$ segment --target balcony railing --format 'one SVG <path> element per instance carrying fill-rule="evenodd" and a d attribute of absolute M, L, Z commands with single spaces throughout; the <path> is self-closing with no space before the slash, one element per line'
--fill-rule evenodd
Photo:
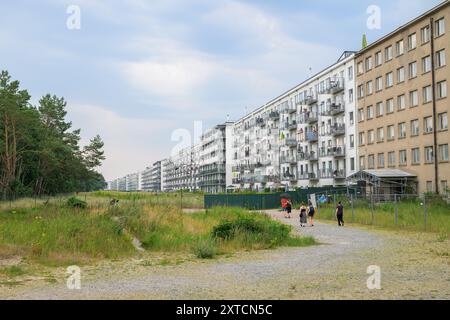
<path fill-rule="evenodd" d="M 335 116 L 344 112 L 345 112 L 345 107 L 344 103 L 331 103 L 326 105 L 325 109 L 321 111 L 321 115 L 324 116 Z"/>
<path fill-rule="evenodd" d="M 312 95 L 307 96 L 304 102 L 304 103 L 308 105 L 312 105 L 316 103 L 317 103 L 318 99 L 317 100 L 317 95 L 314 94 Z"/>
<path fill-rule="evenodd" d="M 342 169 L 337 170 L 333 171 L 333 178 L 336 179 L 345 179 L 345 171 Z"/>
<path fill-rule="evenodd" d="M 280 118 L 280 114 L 277 112 L 272 112 L 269 114 L 269 118 L 273 120 L 276 120 Z"/>
<path fill-rule="evenodd" d="M 317 161 L 318 160 L 317 153 L 313 151 L 309 152 L 307 152 L 299 151 L 298 156 L 298 160 L 315 161 Z"/>
<path fill-rule="evenodd" d="M 285 141 L 285 145 L 291 147 L 297 147 L 297 143 L 298 144 L 296 139 L 294 138 L 286 138 Z"/>
<path fill-rule="evenodd" d="M 288 163 L 289 164 L 297 163 L 297 158 L 294 156 L 283 156 L 285 157 L 281 157 L 280 160 L 281 163 L 284 164 Z"/>
<path fill-rule="evenodd" d="M 287 181 L 296 181 L 297 179 L 296 175 L 291 173 L 286 173 L 282 175 L 282 180 Z"/>
<path fill-rule="evenodd" d="M 317 132 L 312 131 L 308 131 L 307 133 L 306 131 L 306 140 L 309 142 L 317 142 L 318 140 L 318 136 Z"/>
<path fill-rule="evenodd" d="M 325 87 L 321 90 L 320 91 L 321 94 L 336 94 L 344 90 L 344 79 L 340 77 L 333 77 L 335 78 L 331 78 L 326 84 Z"/>
<path fill-rule="evenodd" d="M 334 136 L 341 135 L 345 134 L 345 125 L 343 124 L 334 124 L 331 128 L 331 134 Z"/>

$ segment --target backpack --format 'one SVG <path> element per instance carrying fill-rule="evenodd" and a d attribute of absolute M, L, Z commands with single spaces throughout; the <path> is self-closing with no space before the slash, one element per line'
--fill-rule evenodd
<path fill-rule="evenodd" d="M 315 210 L 313 206 L 310 206 L 309 210 L 309 214 L 314 214 Z"/>

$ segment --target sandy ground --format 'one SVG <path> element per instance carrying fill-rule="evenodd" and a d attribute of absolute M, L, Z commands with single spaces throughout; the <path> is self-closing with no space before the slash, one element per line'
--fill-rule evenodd
<path fill-rule="evenodd" d="M 274 218 L 293 225 L 297 234 L 314 236 L 322 244 L 317 246 L 244 252 L 209 260 L 199 260 L 187 255 L 158 256 L 145 253 L 136 258 L 124 261 L 104 262 L 94 266 L 82 266 L 81 290 L 67 290 L 65 269 L 38 271 L 39 276 L 18 278 L 17 285 L 0 285 L 0 298 L 7 299 L 450 299 L 450 275 L 449 240 L 439 241 L 436 234 L 415 233 L 379 230 L 358 226 L 339 227 L 333 223 L 318 223 L 313 227 L 300 228 L 298 216 L 285 220 L 278 211 L 268 211 Z M 370 265 L 379 266 L 381 271 L 381 289 L 368 290 L 366 283 L 368 276 L 366 268 Z"/>

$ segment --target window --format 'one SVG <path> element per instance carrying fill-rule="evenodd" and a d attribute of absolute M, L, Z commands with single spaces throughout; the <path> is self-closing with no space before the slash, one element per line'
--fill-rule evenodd
<path fill-rule="evenodd" d="M 382 63 L 382 53 L 381 51 L 377 51 L 379 52 L 375 53 L 375 66 L 380 66 Z"/>
<path fill-rule="evenodd" d="M 410 102 L 410 107 L 413 107 L 418 106 L 419 102 L 418 93 L 418 91 L 416 90 L 409 92 Z"/>
<path fill-rule="evenodd" d="M 399 56 L 403 54 L 404 54 L 404 43 L 403 39 L 396 42 L 396 55 Z"/>
<path fill-rule="evenodd" d="M 352 111 L 353 112 L 349 112 L 350 125 L 353 125 L 354 123 L 354 112 Z"/>
<path fill-rule="evenodd" d="M 391 151 L 392 152 L 388 152 L 388 166 L 392 167 L 395 166 L 395 152 Z"/>
<path fill-rule="evenodd" d="M 386 88 L 392 87 L 393 85 L 393 74 L 394 73 L 390 72 L 386 74 Z"/>
<path fill-rule="evenodd" d="M 411 160 L 412 164 L 420 164 L 420 149 L 418 148 L 414 148 L 412 149 L 411 150 Z"/>
<path fill-rule="evenodd" d="M 391 97 L 391 99 L 386 100 L 386 113 L 390 113 L 394 112 L 394 101 Z"/>
<path fill-rule="evenodd" d="M 447 180 L 441 180 L 441 192 L 449 193 L 448 192 L 448 185 Z"/>
<path fill-rule="evenodd" d="M 442 144 L 440 145 L 439 146 L 439 161 L 448 161 L 449 159 L 449 157 L 448 144 Z"/>
<path fill-rule="evenodd" d="M 405 81 L 405 68 L 403 67 L 397 69 L 397 83 L 401 83 Z"/>
<path fill-rule="evenodd" d="M 433 192 L 433 185 L 432 181 L 426 181 L 426 188 L 427 192 Z"/>
<path fill-rule="evenodd" d="M 358 110 L 358 121 L 363 121 L 364 119 L 364 110 L 365 109 L 361 108 L 359 109 Z"/>
<path fill-rule="evenodd" d="M 393 125 L 389 125 L 388 127 L 387 125 L 387 140 L 394 140 L 395 137 L 394 132 L 394 127 Z"/>
<path fill-rule="evenodd" d="M 427 73 L 427 72 L 431 71 L 431 57 L 429 56 L 427 56 L 422 58 L 422 71 L 423 73 Z"/>
<path fill-rule="evenodd" d="M 423 103 L 426 103 L 431 102 L 432 98 L 432 90 L 431 86 L 427 86 L 423 88 Z"/>
<path fill-rule="evenodd" d="M 386 62 L 392 60 L 393 55 L 392 52 L 392 46 L 390 46 L 385 49 L 384 50 L 384 59 Z"/>
<path fill-rule="evenodd" d="M 373 83 L 372 81 L 368 81 L 366 85 L 367 85 L 367 95 L 371 95 L 373 92 Z"/>
<path fill-rule="evenodd" d="M 359 166 L 361 170 L 365 169 L 365 158 L 364 156 L 360 156 L 359 159 Z"/>
<path fill-rule="evenodd" d="M 409 78 L 411 79 L 417 77 L 417 62 L 411 62 L 409 65 Z"/>
<path fill-rule="evenodd" d="M 374 142 L 374 130 L 369 130 L 368 133 L 368 144 L 373 144 Z"/>
<path fill-rule="evenodd" d="M 352 157 L 350 159 L 350 170 L 353 171 L 355 170 L 355 159 L 356 158 Z"/>
<path fill-rule="evenodd" d="M 383 88 L 383 80 L 382 76 L 378 77 L 377 77 L 375 81 L 376 81 L 376 90 L 377 92 L 382 90 Z"/>
<path fill-rule="evenodd" d="M 416 43 L 416 33 L 415 33 L 408 35 L 408 50 L 412 50 L 415 49 L 417 44 Z"/>
<path fill-rule="evenodd" d="M 438 114 L 438 126 L 439 130 L 444 130 L 448 129 L 448 123 L 447 112 L 443 113 Z"/>
<path fill-rule="evenodd" d="M 406 136 L 406 123 L 404 122 L 398 124 L 398 133 L 399 139 L 405 138 Z"/>
<path fill-rule="evenodd" d="M 405 95 L 401 95 L 397 97 L 397 106 L 398 110 L 404 110 L 406 105 L 405 100 Z"/>
<path fill-rule="evenodd" d="M 430 41 L 430 28 L 431 27 L 427 26 L 421 29 L 421 40 L 422 44 L 426 43 Z"/>
<path fill-rule="evenodd" d="M 377 142 L 383 142 L 384 140 L 384 128 L 382 127 L 380 128 L 378 128 L 377 131 Z"/>
<path fill-rule="evenodd" d="M 364 85 L 359 85 L 358 88 L 358 98 L 363 98 L 364 96 Z"/>
<path fill-rule="evenodd" d="M 386 62 L 392 60 L 393 56 L 393 50 L 392 46 L 389 46 L 385 48 L 385 60 Z"/>
<path fill-rule="evenodd" d="M 433 163 L 433 148 L 432 146 L 428 146 L 424 148 L 425 154 L 425 163 Z"/>
<path fill-rule="evenodd" d="M 350 148 L 354 148 L 354 135 L 352 134 L 349 136 L 350 140 Z"/>
<path fill-rule="evenodd" d="M 432 117 L 430 116 L 424 118 L 424 133 L 431 133 L 433 130 L 433 124 Z"/>
<path fill-rule="evenodd" d="M 438 37 L 444 34 L 445 32 L 445 23 L 444 18 L 442 18 L 440 19 L 435 21 L 435 36 Z"/>
<path fill-rule="evenodd" d="M 411 130 L 411 136 L 415 136 L 419 135 L 419 120 L 417 119 L 413 119 L 415 120 L 411 120 L 410 128 Z"/>
<path fill-rule="evenodd" d="M 364 132 L 360 132 L 358 136 L 358 144 L 360 145 L 364 145 L 365 143 L 364 136 L 365 136 Z"/>
<path fill-rule="evenodd" d="M 446 65 L 445 54 L 445 49 L 443 49 L 436 52 L 436 67 L 438 68 Z"/>
<path fill-rule="evenodd" d="M 353 102 L 354 98 L 353 89 L 349 89 L 349 94 L 348 92 L 349 96 L 349 102 Z"/>
<path fill-rule="evenodd" d="M 354 73 L 353 66 L 349 66 L 351 67 L 348 67 L 348 78 L 350 81 L 353 80 Z"/>
<path fill-rule="evenodd" d="M 373 110 L 373 106 L 368 106 L 367 109 L 367 120 L 372 119 L 374 115 Z"/>
<path fill-rule="evenodd" d="M 384 153 L 379 153 L 377 156 L 378 168 L 384 168 L 385 164 Z"/>
<path fill-rule="evenodd" d="M 372 154 L 370 155 L 368 155 L 368 169 L 374 169 L 375 165 L 374 161 L 375 159 L 374 160 L 374 155 Z"/>
<path fill-rule="evenodd" d="M 383 115 L 384 113 L 384 109 L 383 102 L 378 102 L 376 105 L 376 116 L 378 117 Z"/>
<path fill-rule="evenodd" d="M 447 86 L 446 81 L 442 81 L 437 83 L 437 97 L 439 98 L 443 98 L 447 97 Z"/>
<path fill-rule="evenodd" d="M 407 163 L 407 157 L 406 150 L 400 150 L 399 153 L 399 164 L 402 165 L 406 165 Z"/>
<path fill-rule="evenodd" d="M 363 66 L 363 62 L 359 62 L 357 65 L 357 69 L 358 75 L 360 75 L 364 73 Z"/>
<path fill-rule="evenodd" d="M 365 64 L 366 72 L 372 69 L 372 57 L 367 57 L 365 61 Z"/>

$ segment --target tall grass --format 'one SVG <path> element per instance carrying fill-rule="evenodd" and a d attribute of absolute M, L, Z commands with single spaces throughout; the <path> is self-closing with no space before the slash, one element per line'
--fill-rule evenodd
<path fill-rule="evenodd" d="M 17 253 L 24 254 L 33 259 L 43 262 L 62 264 L 79 263 L 86 262 L 96 258 L 116 258 L 132 254 L 134 249 L 131 243 L 114 221 L 103 215 L 94 214 L 88 211 L 55 206 L 47 206 L 34 209 L 23 209 L 16 211 L 0 212 L 0 246 L 7 249 L 12 254 Z"/>
<path fill-rule="evenodd" d="M 97 192 L 88 193 L 88 196 L 97 197 L 102 197 L 110 199 L 113 198 L 130 202 L 136 202 L 147 205 L 174 206 L 186 208 L 198 208 L 196 209 L 204 208 L 204 197 L 203 193 L 193 192 L 182 192 L 161 193 L 139 192 L 127 192 L 105 191 L 95 191 Z"/>
<path fill-rule="evenodd" d="M 416 197 L 399 201 L 396 203 L 392 202 L 386 203 L 374 203 L 373 210 L 370 201 L 362 200 L 355 200 L 353 204 L 353 209 L 349 198 L 343 197 L 339 197 L 336 202 L 341 201 L 344 206 L 344 221 L 357 223 L 367 225 L 372 225 L 394 229 L 398 228 L 417 231 L 442 232 L 450 234 L 450 205 L 439 198 L 427 198 L 424 203 L 421 199 Z M 319 213 L 319 218 L 327 220 L 335 220 L 335 208 L 334 203 L 330 204 L 320 204 Z M 426 226 L 425 223 L 425 205 L 426 207 Z M 395 216 L 397 210 L 397 222 Z"/>
<path fill-rule="evenodd" d="M 237 208 L 215 208 L 206 212 L 182 213 L 179 207 L 172 205 L 156 205 L 140 201 L 121 200 L 117 206 L 109 206 L 109 198 L 86 196 L 88 204 L 86 209 L 70 208 L 66 203 L 56 204 L 44 204 L 35 208 L 24 208 L 0 212 L 0 256 L 19 255 L 27 257 L 35 261 L 51 265 L 61 265 L 86 263 L 98 259 L 110 259 L 127 257 L 138 253 L 133 245 L 131 236 L 138 238 L 146 250 L 158 252 L 177 252 L 192 253 L 201 258 L 206 258 L 223 253 L 228 253 L 245 250 L 272 248 L 278 246 L 299 246 L 315 244 L 313 238 L 299 238 L 291 236 L 289 227 L 276 221 L 265 215 Z M 232 237 L 225 239 L 214 237 L 213 232 L 214 228 L 224 223 L 232 222 L 240 226 L 248 222 L 259 227 L 254 230 L 243 228 L 236 228 Z"/>

